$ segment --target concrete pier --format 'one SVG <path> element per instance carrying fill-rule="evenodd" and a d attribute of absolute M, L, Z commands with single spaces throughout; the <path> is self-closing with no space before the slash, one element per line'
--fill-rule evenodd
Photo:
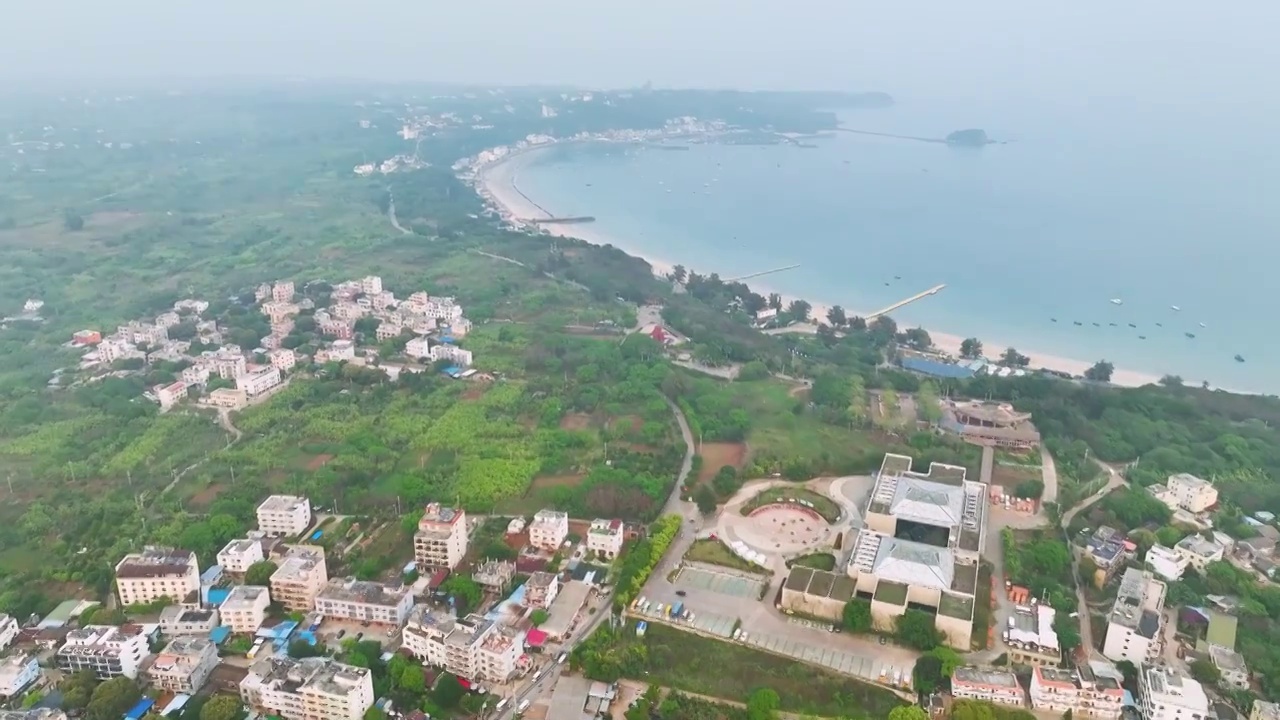
<path fill-rule="evenodd" d="M 867 316 L 865 319 L 869 321 L 874 319 L 880 316 L 887 315 L 907 305 L 929 296 L 935 295 L 945 288 L 946 284 L 941 284 L 897 302 L 878 311 Z"/>

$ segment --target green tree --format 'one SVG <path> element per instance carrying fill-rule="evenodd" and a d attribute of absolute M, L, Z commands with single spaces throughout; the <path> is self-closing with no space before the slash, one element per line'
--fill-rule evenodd
<path fill-rule="evenodd" d="M 803 300 L 798 299 L 793 301 L 788 305 L 786 313 L 793 322 L 803 323 L 808 320 L 812 308 L 811 304 Z"/>
<path fill-rule="evenodd" d="M 982 357 L 983 346 L 982 342 L 976 338 L 971 337 L 963 340 L 960 349 L 960 354 L 962 358 L 971 359 L 976 359 Z"/>
<path fill-rule="evenodd" d="M 747 700 L 747 713 L 749 720 L 776 720 L 778 710 L 780 706 L 780 698 L 777 692 L 769 688 L 760 688 L 753 691 Z"/>
<path fill-rule="evenodd" d="M 240 720 L 245 715 L 243 706 L 239 698 L 233 695 L 225 694 L 218 694 L 209 699 L 200 710 L 199 720 Z"/>
<path fill-rule="evenodd" d="M 441 707 L 447 709 L 455 707 L 467 691 L 460 683 L 455 675 L 446 673 L 438 679 L 432 693 L 432 700 Z"/>
<path fill-rule="evenodd" d="M 848 320 L 845 310 L 840 305 L 835 305 L 830 308 L 826 315 L 828 321 L 832 326 L 837 328 L 842 327 L 847 324 Z"/>
<path fill-rule="evenodd" d="M 920 417 L 930 423 L 936 423 L 942 418 L 942 411 L 937 386 L 931 381 L 926 380 L 921 383 L 917 393 L 917 407 Z"/>
<path fill-rule="evenodd" d="M 410 664 L 406 666 L 399 675 L 397 682 L 398 687 L 402 690 L 417 695 L 422 694 L 425 690 L 425 674 L 422 666 Z"/>
<path fill-rule="evenodd" d="M 888 713 L 888 720 L 928 720 L 928 715 L 924 709 L 917 705 L 903 705 L 895 707 Z"/>
<path fill-rule="evenodd" d="M 871 601 L 866 599 L 856 597 L 851 599 L 845 604 L 842 614 L 842 624 L 845 629 L 854 633 L 865 633 L 870 631 L 872 627 Z"/>
<path fill-rule="evenodd" d="M 245 573 L 245 584 L 256 586 L 270 586 L 270 576 L 278 569 L 277 564 L 271 561 L 265 560 L 254 563 L 248 567 Z"/>
<path fill-rule="evenodd" d="M 710 516 L 717 510 L 718 502 L 715 491 L 705 484 L 701 484 L 694 492 L 694 500 L 700 512 L 703 516 Z"/>
<path fill-rule="evenodd" d="M 530 622 L 536 627 L 538 627 L 545 623 L 549 617 L 549 613 L 545 610 L 541 609 L 535 609 L 530 615 Z"/>
<path fill-rule="evenodd" d="M 376 705 L 373 705 L 368 708 L 363 715 L 363 720 L 387 720 L 387 713 Z"/>
<path fill-rule="evenodd" d="M 1113 364 L 1105 360 L 1100 360 L 1085 371 L 1084 377 L 1089 380 L 1099 382 L 1110 382 L 1114 371 Z"/>
<path fill-rule="evenodd" d="M 926 611 L 915 609 L 909 609 L 895 620 L 895 635 L 902 644 L 921 650 L 929 650 L 941 644 L 941 635 L 937 629 L 934 616 Z"/>
<path fill-rule="evenodd" d="M 118 677 L 107 680 L 96 687 L 86 709 L 86 719 L 91 720 L 117 720 L 141 698 L 141 692 L 134 680 L 126 677 Z"/>
<path fill-rule="evenodd" d="M 1191 674 L 1194 679 L 1203 684 L 1210 685 L 1216 685 L 1221 678 L 1221 674 L 1218 668 L 1207 658 L 1199 658 L 1191 663 L 1189 668 Z"/>
<path fill-rule="evenodd" d="M 1026 367 L 1030 362 L 1030 357 L 1020 354 L 1014 347 L 1009 347 L 1002 354 L 997 364 L 1008 367 L 1017 368 Z"/>
<path fill-rule="evenodd" d="M 917 659 L 912 672 L 912 684 L 918 695 L 929 695 L 943 687 L 944 681 L 948 676 L 943 673 L 943 662 L 936 656 L 926 653 Z"/>
<path fill-rule="evenodd" d="M 69 710 L 82 710 L 88 706 L 98 682 L 92 671 L 78 671 L 68 676 L 60 683 L 59 688 L 63 695 L 63 708 Z"/>

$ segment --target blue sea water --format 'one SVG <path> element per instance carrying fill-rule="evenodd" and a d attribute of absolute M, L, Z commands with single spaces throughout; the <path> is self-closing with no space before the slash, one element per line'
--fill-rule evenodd
<path fill-rule="evenodd" d="M 755 280 L 751 284 L 867 313 L 943 282 L 946 290 L 892 314 L 902 324 L 983 339 L 992 356 L 1006 346 L 1086 361 L 1104 358 L 1123 368 L 1256 393 L 1280 391 L 1274 363 L 1280 356 L 1280 320 L 1276 320 L 1275 274 L 1280 264 L 1280 154 L 1263 119 L 1227 108 L 1171 109 L 1121 98 L 1051 103 L 1006 98 L 972 102 L 901 100 L 891 109 L 841 113 L 845 127 L 939 138 L 956 129 L 978 126 L 1005 143 L 974 149 L 846 134 L 816 142 L 820 147 L 699 145 L 686 152 L 589 148 L 545 153 L 517 172 L 520 189 L 556 214 L 594 214 L 593 231 L 617 238 L 626 249 L 727 278 L 799 262 L 802 267 Z"/>

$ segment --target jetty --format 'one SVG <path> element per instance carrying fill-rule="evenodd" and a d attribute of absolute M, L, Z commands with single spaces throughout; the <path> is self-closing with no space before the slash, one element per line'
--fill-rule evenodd
<path fill-rule="evenodd" d="M 529 222 L 540 225 L 559 224 L 573 224 L 590 223 L 595 221 L 595 216 L 574 216 L 570 217 L 554 217 L 530 219 Z"/>
<path fill-rule="evenodd" d="M 946 284 L 940 284 L 925 291 L 916 294 L 892 304 L 878 311 L 867 316 L 865 319 L 869 321 L 881 316 L 887 315 L 903 307 L 929 296 L 935 295 L 945 288 Z"/>
<path fill-rule="evenodd" d="M 933 138 L 890 133 L 860 130 L 842 127 L 839 127 L 835 129 L 840 132 L 896 139 L 938 144 L 947 144 L 946 138 Z"/>
<path fill-rule="evenodd" d="M 742 275 L 737 277 L 726 279 L 725 282 L 737 282 L 793 269 L 800 267 L 800 263 L 790 265 Z"/>

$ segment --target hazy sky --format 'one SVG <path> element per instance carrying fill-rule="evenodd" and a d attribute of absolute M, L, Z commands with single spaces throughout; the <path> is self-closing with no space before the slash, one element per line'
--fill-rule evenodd
<path fill-rule="evenodd" d="M 1159 99 L 1211 92 L 1238 99 L 1255 90 L 1275 94 L 1280 3 L 1275 0 L 1155 0 L 991 1 L 731 0 L 149 0 L 14 2 L 0 28 L 0 78 L 162 77 L 228 75 L 341 77 L 505 83 L 571 83 L 597 87 L 634 85 L 649 80 L 660 86 L 881 89 L 894 93 L 1069 93 L 1124 96 L 1143 94 Z"/>

